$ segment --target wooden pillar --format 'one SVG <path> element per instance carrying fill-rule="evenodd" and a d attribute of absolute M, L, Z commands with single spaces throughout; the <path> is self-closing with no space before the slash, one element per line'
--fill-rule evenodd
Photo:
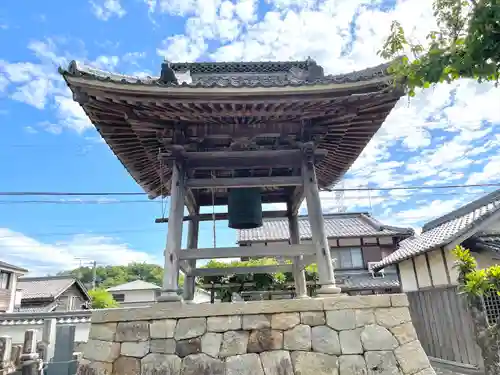
<path fill-rule="evenodd" d="M 308 298 L 307 292 L 306 285 L 305 273 L 302 267 L 302 260 L 303 256 L 297 256 L 293 258 L 293 265 L 292 272 L 294 280 L 296 298 Z M 289 226 L 290 237 L 290 241 L 292 245 L 300 243 L 300 237 L 299 230 L 298 219 L 297 215 L 290 214 L 288 218 Z"/>
<path fill-rule="evenodd" d="M 305 153 L 302 168 L 302 173 L 309 220 L 310 224 L 313 242 L 316 247 L 316 262 L 317 264 L 320 288 L 317 295 L 334 294 L 338 294 L 341 290 L 335 284 L 334 271 L 329 246 L 326 235 L 325 230 L 318 185 L 313 160 L 309 153 Z"/>
<path fill-rule="evenodd" d="M 198 248 L 199 221 L 200 220 L 190 220 L 188 224 L 187 249 L 194 249 Z M 186 302 L 191 302 L 194 300 L 195 292 L 195 276 L 186 275 L 184 280 L 183 297 Z M 196 267 L 196 260 L 189 260 L 188 262 L 190 269 L 194 270 Z"/>
<path fill-rule="evenodd" d="M 179 259 L 179 253 L 182 243 L 183 215 L 184 211 L 185 183 L 185 175 L 183 165 L 179 163 L 174 163 L 172 173 L 170 193 L 171 196 L 170 201 L 167 239 L 166 248 L 164 254 L 164 267 L 163 286 L 161 294 L 158 298 L 158 302 L 173 301 L 179 301 L 183 298 L 178 295 Z"/>

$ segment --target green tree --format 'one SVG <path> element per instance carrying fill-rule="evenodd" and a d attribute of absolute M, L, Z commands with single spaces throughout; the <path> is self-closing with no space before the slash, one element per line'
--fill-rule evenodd
<path fill-rule="evenodd" d="M 391 28 L 391 33 L 379 53 L 383 58 L 395 60 L 389 69 L 398 82 L 405 86 L 410 96 L 414 96 L 416 88 L 427 88 L 434 84 L 442 82 L 451 82 L 460 78 L 472 78 L 479 82 L 490 81 L 498 83 L 500 67 L 500 0 L 434 0 L 433 5 L 434 15 L 437 21 L 437 29 L 432 31 L 428 34 L 426 43 L 416 42 L 408 39 L 403 28 L 399 22 L 393 21 Z"/>
<path fill-rule="evenodd" d="M 114 299 L 111 293 L 101 288 L 97 288 L 99 289 L 94 289 L 89 291 L 89 295 L 91 296 L 92 302 L 92 309 L 112 308 L 120 306 Z"/>
<path fill-rule="evenodd" d="M 141 280 L 161 286 L 163 278 L 163 267 L 155 264 L 141 263 L 136 262 L 123 266 L 98 266 L 96 270 L 97 282 L 98 286 L 104 289 L 136 280 Z M 93 276 L 92 268 L 87 266 L 61 272 L 61 274 L 74 276 L 87 285 L 91 284 Z M 183 285 L 184 276 L 181 273 L 178 284 Z"/>
<path fill-rule="evenodd" d="M 216 288 L 217 298 L 224 302 L 231 302 L 232 294 L 248 291 L 282 290 L 286 288 L 288 283 L 293 282 L 293 276 L 291 272 L 280 273 L 261 273 L 233 274 L 222 276 L 207 276 L 198 278 L 198 284 L 204 285 L 211 284 L 220 284 L 222 287 Z M 207 263 L 203 268 L 218 268 L 241 267 L 247 267 L 273 265 L 279 264 L 274 258 L 262 258 L 245 261 L 234 261 L 229 263 L 212 260 Z M 311 281 L 318 280 L 317 268 L 314 264 L 306 267 L 306 280 Z M 246 286 L 246 284 L 251 282 L 252 286 Z"/>
<path fill-rule="evenodd" d="M 500 374 L 500 328 L 498 322 L 493 325 L 489 325 L 485 308 L 482 297 L 491 295 L 493 293 L 500 295 L 500 265 L 496 264 L 486 269 L 478 269 L 476 261 L 468 249 L 458 246 L 452 251 L 458 260 L 456 265 L 459 272 L 459 279 L 461 292 L 465 294 L 469 305 L 476 332 L 476 341 L 481 349 L 484 362 L 486 375 L 496 375 Z"/>

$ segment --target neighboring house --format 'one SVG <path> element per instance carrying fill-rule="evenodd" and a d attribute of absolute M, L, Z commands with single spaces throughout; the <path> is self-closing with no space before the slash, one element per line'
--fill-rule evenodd
<path fill-rule="evenodd" d="M 436 287 L 458 284 L 458 273 L 454 265 L 455 259 L 451 251 L 458 245 L 462 245 L 470 249 L 478 264 L 478 268 L 485 268 L 500 262 L 500 189 L 487 195 L 424 225 L 420 235 L 411 237 L 401 242 L 397 250 L 384 258 L 373 267 L 378 269 L 397 264 L 399 271 L 403 291 L 407 292 Z"/>
<path fill-rule="evenodd" d="M 20 301 L 16 301 L 16 291 L 18 287 L 18 278 L 28 272 L 26 269 L 12 265 L 2 261 L 0 261 L 0 313 L 10 312 L 14 311 L 17 302 L 19 303 Z"/>
<path fill-rule="evenodd" d="M 466 304 L 458 289 L 458 275 L 452 250 L 459 244 L 471 250 L 472 255 L 476 258 L 479 268 L 484 268 L 500 263 L 500 189 L 487 195 L 424 225 L 420 235 L 411 237 L 401 242 L 397 251 L 385 257 L 373 267 L 377 270 L 390 266 L 397 265 L 403 291 L 408 294 L 413 321 L 421 342 L 428 355 L 448 360 L 482 367 L 482 360 L 480 350 L 476 345 L 473 324 Z M 500 313 L 500 298 L 494 294 L 484 300 L 489 323 L 494 324 L 498 320 Z"/>
<path fill-rule="evenodd" d="M 111 293 L 116 301 L 120 304 L 120 307 L 129 307 L 146 306 L 155 303 L 162 289 L 158 285 L 140 280 L 130 282 L 109 288 L 106 290 Z M 196 288 L 193 303 L 203 303 L 210 302 L 210 294 L 202 289 Z"/>
<path fill-rule="evenodd" d="M 67 276 L 48 276 L 44 277 L 24 277 L 19 279 L 18 284 L 18 288 L 21 294 L 21 306 L 15 311 L 24 312 L 40 312 L 63 311 L 70 311 L 86 309 L 90 306 L 91 299 L 86 288 L 78 279 Z"/>
<path fill-rule="evenodd" d="M 371 272 L 371 266 L 396 250 L 397 246 L 400 241 L 413 235 L 413 230 L 409 228 L 402 228 L 385 225 L 375 219 L 367 213 L 337 213 L 324 215 L 325 229 L 333 259 L 335 263 L 335 273 L 337 284 L 345 292 L 352 294 L 366 294 L 399 292 L 400 286 L 395 268 L 386 268 L 383 275 Z M 277 218 L 275 219 L 265 219 L 262 227 L 251 229 L 239 230 L 237 241 L 240 246 L 252 246 L 252 244 L 269 245 L 290 242 L 288 218 Z M 308 216 L 299 216 L 299 230 L 301 243 L 312 242 Z"/>

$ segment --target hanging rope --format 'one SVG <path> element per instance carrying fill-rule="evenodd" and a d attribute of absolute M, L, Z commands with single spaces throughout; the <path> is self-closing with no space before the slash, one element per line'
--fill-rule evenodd
<path fill-rule="evenodd" d="M 212 199 L 212 211 L 213 231 L 213 248 L 216 248 L 216 228 L 215 209 L 215 188 L 213 188 L 211 189 Z M 215 179 L 215 177 L 213 171 L 211 171 L 211 176 L 214 181 Z"/>

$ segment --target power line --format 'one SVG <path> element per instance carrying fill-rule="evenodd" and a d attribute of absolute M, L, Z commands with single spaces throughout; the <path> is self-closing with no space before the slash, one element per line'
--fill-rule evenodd
<path fill-rule="evenodd" d="M 321 190 L 330 192 L 343 191 L 380 191 L 403 190 L 422 190 L 445 189 L 463 188 L 486 187 L 500 187 L 500 183 L 486 183 L 484 184 L 467 184 L 445 185 L 414 186 L 386 187 L 362 187 L 344 188 L 340 189 L 336 188 L 325 188 Z M 57 192 L 23 191 L 19 191 L 17 192 L 0 192 L 0 196 L 131 196 L 148 195 L 143 192 Z"/>
<path fill-rule="evenodd" d="M 0 200 L 0 205 L 34 204 L 74 205 L 100 205 L 104 206 L 108 205 L 137 203 L 152 204 L 159 204 L 161 201 L 151 200 L 113 200 L 109 201 L 95 200 L 75 200 L 71 201 L 61 200 Z M 437 193 L 431 192 L 413 193 L 405 195 L 392 195 L 358 196 L 343 196 L 341 200 L 356 200 L 371 199 L 373 200 L 391 198 L 391 199 L 409 197 L 447 196 L 456 195 L 477 195 L 486 193 L 482 191 L 483 192 L 457 192 Z M 333 199 L 337 200 L 337 196 L 332 197 L 322 197 L 322 200 L 326 200 Z"/>

